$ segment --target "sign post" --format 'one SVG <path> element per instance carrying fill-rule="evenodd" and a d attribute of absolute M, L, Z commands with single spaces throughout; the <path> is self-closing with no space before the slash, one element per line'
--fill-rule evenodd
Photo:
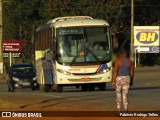
<path fill-rule="evenodd" d="M 20 52 L 21 54 L 22 50 L 22 40 L 4 40 L 3 43 L 3 52 L 5 53 L 9 53 L 8 58 L 9 56 L 9 62 L 11 67 L 12 63 L 12 57 L 14 56 L 11 56 L 17 53 L 18 53 L 18 56 Z"/>
<path fill-rule="evenodd" d="M 10 68 L 12 64 L 12 53 L 10 51 L 9 56 L 9 58 Z"/>
<path fill-rule="evenodd" d="M 130 51 L 130 56 L 131 60 L 134 60 L 134 0 L 131 0 L 131 38 Z"/>
<path fill-rule="evenodd" d="M 135 51 L 135 55 L 134 53 L 135 57 L 133 58 L 135 58 L 134 63 L 135 63 L 135 67 L 136 69 L 137 65 L 136 59 L 137 61 L 136 52 L 138 50 L 134 49 Z"/>

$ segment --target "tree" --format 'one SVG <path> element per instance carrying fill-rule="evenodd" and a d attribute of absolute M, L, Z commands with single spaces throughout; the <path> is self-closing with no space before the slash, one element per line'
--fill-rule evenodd
<path fill-rule="evenodd" d="M 125 39 L 129 40 L 128 41 L 128 46 L 130 42 L 130 7 L 130 0 L 13 0 L 12 4 L 5 4 L 3 14 L 4 12 L 4 39 L 22 39 L 24 43 L 24 55 L 26 59 L 26 60 L 30 62 L 34 60 L 34 32 L 38 26 L 39 26 L 47 22 L 48 20 L 53 19 L 56 17 L 69 16 L 75 16 L 84 15 L 91 16 L 94 18 L 99 19 L 103 19 L 108 21 L 111 27 L 112 32 L 116 33 L 120 32 L 124 33 Z M 160 5 L 160 1 L 158 0 L 135 0 L 135 25 L 159 25 L 160 23 L 160 6 L 156 5 Z"/>

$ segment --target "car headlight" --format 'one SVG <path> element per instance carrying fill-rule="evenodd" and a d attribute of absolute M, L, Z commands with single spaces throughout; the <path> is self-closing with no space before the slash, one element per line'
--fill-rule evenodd
<path fill-rule="evenodd" d="M 15 77 L 12 77 L 13 80 L 17 82 L 19 81 L 19 79 Z"/>
<path fill-rule="evenodd" d="M 103 74 L 110 71 L 111 69 L 112 71 L 112 67 L 109 67 L 109 68 L 101 70 L 101 71 L 98 73 Z"/>
<path fill-rule="evenodd" d="M 71 75 L 73 74 L 69 72 L 61 69 L 57 69 L 57 71 L 65 75 Z"/>
<path fill-rule="evenodd" d="M 33 81 L 36 81 L 38 79 L 35 77 L 34 76 Z"/>

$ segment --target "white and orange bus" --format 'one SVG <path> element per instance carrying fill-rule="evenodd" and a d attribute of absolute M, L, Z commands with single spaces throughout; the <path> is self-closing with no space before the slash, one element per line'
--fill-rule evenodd
<path fill-rule="evenodd" d="M 59 92 L 63 91 L 63 86 L 72 86 L 81 87 L 82 91 L 93 90 L 97 87 L 101 90 L 105 90 L 106 84 L 107 82 L 111 82 L 112 78 L 112 49 L 109 24 L 105 20 L 94 19 L 88 16 L 75 16 L 71 17 L 62 17 L 51 20 L 48 23 L 37 28 L 35 38 L 35 58 L 37 78 L 40 84 L 44 87 L 44 91 L 48 92 L 54 89 Z"/>

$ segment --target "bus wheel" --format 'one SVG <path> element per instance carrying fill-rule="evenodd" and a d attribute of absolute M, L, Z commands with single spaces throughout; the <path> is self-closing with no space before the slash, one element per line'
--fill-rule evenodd
<path fill-rule="evenodd" d="M 101 84 L 99 86 L 99 90 L 101 91 L 105 91 L 106 89 L 106 83 Z"/>
<path fill-rule="evenodd" d="M 80 86 L 78 85 L 76 85 L 76 87 L 78 90 Z"/>
<path fill-rule="evenodd" d="M 51 90 L 52 92 L 56 92 L 57 88 L 57 86 L 56 85 L 52 85 Z"/>
<path fill-rule="evenodd" d="M 63 92 L 63 86 L 58 85 L 56 91 L 59 92 Z"/>
<path fill-rule="evenodd" d="M 49 84 L 45 84 L 44 87 L 44 92 L 48 92 L 52 89 L 51 88 Z"/>
<path fill-rule="evenodd" d="M 87 85 L 82 85 L 81 88 L 82 91 L 87 91 L 88 89 Z"/>
<path fill-rule="evenodd" d="M 89 91 L 94 91 L 95 90 L 95 86 L 94 85 L 90 85 L 89 87 Z"/>

